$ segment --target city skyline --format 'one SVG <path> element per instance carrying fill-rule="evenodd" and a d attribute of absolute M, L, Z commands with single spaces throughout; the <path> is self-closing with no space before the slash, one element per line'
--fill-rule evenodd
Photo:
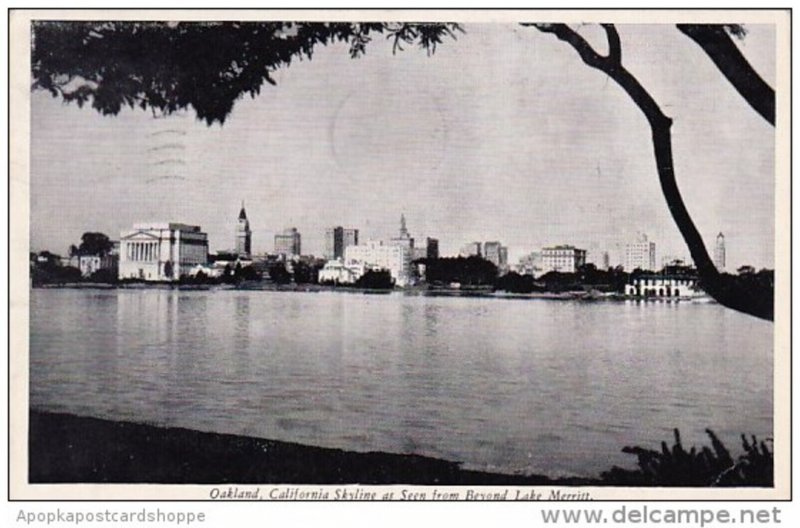
<path fill-rule="evenodd" d="M 148 113 L 124 110 L 116 117 L 102 117 L 91 109 L 63 104 L 41 91 L 32 92 L 32 177 L 31 248 L 63 252 L 87 230 L 103 231 L 113 238 L 129 224 L 152 219 L 202 225 L 208 231 L 212 251 L 232 248 L 233 217 L 243 197 L 247 199 L 254 253 L 269 252 L 275 235 L 292 225 L 302 233 L 305 252 L 322 256 L 326 226 L 357 226 L 364 240 L 387 237 L 396 231 L 397 214 L 405 210 L 412 235 L 439 238 L 443 255 L 455 255 L 468 240 L 501 240 L 509 249 L 509 262 L 548 245 L 565 244 L 613 249 L 642 231 L 658 242 L 660 254 L 689 255 L 660 193 L 645 120 L 614 84 L 582 65 L 573 52 L 544 35 L 513 25 L 466 25 L 457 42 L 444 42 L 431 58 L 415 48 L 393 55 L 390 44 L 375 43 L 366 57 L 353 61 L 338 44 L 319 49 L 313 59 L 276 72 L 277 87 L 267 87 L 259 97 L 239 101 L 225 125 L 208 127 L 187 114 L 155 119 Z M 620 30 L 632 68 L 675 119 L 675 162 L 682 193 L 711 253 L 717 232 L 723 231 L 730 242 L 726 257 L 731 269 L 743 264 L 773 268 L 773 189 L 750 177 L 754 173 L 773 172 L 773 135 L 692 43 L 670 28 L 622 26 Z M 770 28 L 749 25 L 750 34 L 739 45 L 765 80 L 774 81 L 774 35 Z M 659 53 L 678 45 L 688 58 L 685 63 L 659 62 Z M 740 203 L 748 203 L 747 219 L 737 213 Z M 507 61 L 492 60 L 501 50 Z M 560 68 L 535 68 L 539 62 Z M 750 148 L 740 148 L 744 136 Z"/>

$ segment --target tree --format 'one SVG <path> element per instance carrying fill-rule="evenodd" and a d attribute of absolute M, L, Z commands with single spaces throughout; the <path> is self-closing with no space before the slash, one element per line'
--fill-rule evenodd
<path fill-rule="evenodd" d="M 33 27 L 32 71 L 33 87 L 82 106 L 87 103 L 103 114 L 117 114 L 123 106 L 147 108 L 165 115 L 191 106 L 206 123 L 224 122 L 235 102 L 245 94 L 256 97 L 264 83 L 276 84 L 271 73 L 296 59 L 311 58 L 314 47 L 340 41 L 349 44 L 352 58 L 365 54 L 367 45 L 377 34 L 393 40 L 395 51 L 406 45 L 418 45 L 432 54 L 445 37 L 455 37 L 458 24 L 240 22 L 166 23 L 156 22 L 36 22 Z M 716 269 L 684 203 L 676 181 L 672 156 L 671 121 L 645 87 L 623 66 L 621 40 L 614 24 L 602 24 L 609 43 L 608 55 L 601 55 L 578 33 L 565 24 L 523 24 L 555 36 L 573 47 L 585 63 L 613 79 L 642 111 L 650 125 L 656 165 L 662 191 L 675 222 L 690 251 L 707 292 L 724 306 L 772 321 L 774 308 L 772 289 L 744 287 Z M 730 39 L 730 34 L 741 37 L 745 31 L 738 25 L 683 25 L 677 28 L 700 45 L 722 73 L 753 108 L 774 127 L 774 92 L 753 70 Z"/>
<path fill-rule="evenodd" d="M 657 170 L 663 194 L 673 218 L 690 251 L 705 291 L 724 306 L 765 319 L 772 320 L 774 311 L 773 288 L 763 288 L 758 285 L 744 286 L 728 275 L 719 273 L 710 257 L 703 241 L 685 205 L 677 184 L 672 156 L 671 121 L 645 87 L 623 66 L 620 36 L 613 24 L 601 24 L 606 34 L 609 50 L 607 55 L 601 55 L 578 33 L 565 24 L 523 24 L 554 35 L 575 49 L 585 64 L 606 74 L 623 89 L 644 114 L 650 126 Z M 774 127 L 774 92 L 771 97 L 771 111 L 769 89 L 738 51 L 725 32 L 725 28 L 737 34 L 742 34 L 741 26 L 703 26 L 683 25 L 678 28 L 697 42 L 751 105 Z"/>
<path fill-rule="evenodd" d="M 75 250 L 75 255 L 92 255 L 105 256 L 109 254 L 113 247 L 113 243 L 106 234 L 95 232 L 85 232 L 81 238 L 81 243 Z M 73 256 L 74 245 L 70 247 L 70 255 Z"/>

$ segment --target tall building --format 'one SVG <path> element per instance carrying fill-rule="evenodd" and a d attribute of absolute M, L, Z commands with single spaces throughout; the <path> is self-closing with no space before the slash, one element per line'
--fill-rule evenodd
<path fill-rule="evenodd" d="M 478 256 L 478 257 L 482 256 L 481 246 L 481 242 L 471 242 L 466 244 L 461 248 L 460 252 L 460 256 L 465 257 Z"/>
<path fill-rule="evenodd" d="M 437 238 L 426 237 L 424 246 L 414 248 L 413 255 L 413 260 L 422 259 L 439 259 L 439 242 Z"/>
<path fill-rule="evenodd" d="M 408 247 L 392 243 L 387 244 L 382 241 L 369 241 L 365 244 L 346 247 L 345 252 L 345 261 L 346 265 L 362 264 L 371 269 L 384 269 L 389 271 L 396 284 L 402 287 L 408 285 L 411 281 L 410 265 L 411 261 L 411 251 Z"/>
<path fill-rule="evenodd" d="M 236 235 L 236 252 L 238 256 L 245 257 L 249 257 L 251 254 L 251 241 L 252 233 L 250 229 L 250 225 L 245 211 L 244 202 L 242 202 L 242 206 L 239 214 Z"/>
<path fill-rule="evenodd" d="M 437 259 L 440 257 L 439 246 L 439 240 L 435 238 L 428 237 L 426 240 L 426 257 L 430 259 Z"/>
<path fill-rule="evenodd" d="M 566 273 L 574 273 L 581 267 L 586 264 L 586 250 L 577 248 L 570 245 L 557 245 L 550 247 L 546 247 L 542 249 L 542 272 L 547 273 L 552 271 Z"/>
<path fill-rule="evenodd" d="M 201 227 L 177 223 L 140 223 L 121 233 L 118 275 L 120 279 L 136 279 L 150 281 L 177 281 L 181 276 L 188 275 L 193 267 L 199 264 L 205 265 L 208 260 L 208 241 L 207 234 L 201 231 Z"/>
<path fill-rule="evenodd" d="M 391 239 L 391 244 L 406 247 L 411 255 L 414 251 L 414 238 L 410 236 L 406 224 L 406 220 L 404 214 L 401 214 L 399 236 Z"/>
<path fill-rule="evenodd" d="M 726 265 L 726 254 L 725 239 L 724 234 L 720 232 L 716 237 L 716 241 L 714 255 L 714 262 L 715 266 L 719 272 L 724 272 Z"/>
<path fill-rule="evenodd" d="M 289 257 L 301 255 L 301 235 L 296 228 L 291 227 L 283 230 L 283 232 L 275 235 L 274 240 L 274 252 L 277 254 Z"/>
<path fill-rule="evenodd" d="M 358 237 L 359 233 L 358 229 L 344 228 L 341 226 L 337 226 L 326 229 L 325 238 L 325 252 L 324 257 L 328 260 L 344 259 L 345 248 L 354 245 L 358 245 Z"/>
<path fill-rule="evenodd" d="M 651 271 L 656 271 L 656 244 L 648 240 L 646 234 L 640 234 L 635 242 L 626 244 L 625 249 L 625 260 L 624 267 L 626 271 L 632 271 L 636 269 Z"/>
<path fill-rule="evenodd" d="M 507 247 L 503 246 L 499 241 L 488 241 L 483 244 L 483 258 L 493 263 L 500 270 L 507 268 Z"/>

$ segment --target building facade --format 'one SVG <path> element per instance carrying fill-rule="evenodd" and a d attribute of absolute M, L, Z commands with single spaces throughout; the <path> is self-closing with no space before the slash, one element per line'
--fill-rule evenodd
<path fill-rule="evenodd" d="M 189 275 L 192 269 L 199 264 L 206 264 L 208 260 L 208 241 L 207 234 L 201 231 L 201 227 L 177 223 L 135 223 L 133 229 L 122 232 L 120 238 L 119 270 L 118 275 L 120 280 L 131 279 L 150 281 L 177 281 L 183 276 Z"/>
<path fill-rule="evenodd" d="M 418 246 L 414 248 L 413 256 L 413 260 L 424 259 L 439 259 L 439 241 L 435 238 L 427 237 L 423 246 Z"/>
<path fill-rule="evenodd" d="M 464 245 L 461 249 L 459 253 L 460 257 L 470 257 L 475 256 L 482 257 L 481 242 L 471 242 Z"/>
<path fill-rule="evenodd" d="M 366 273 L 366 265 L 362 262 L 351 262 L 347 264 L 338 259 L 333 260 L 329 260 L 319 272 L 318 277 L 318 282 L 322 284 L 353 284 Z"/>
<path fill-rule="evenodd" d="M 347 247 L 345 251 L 345 264 L 350 265 L 362 264 L 368 269 L 384 269 L 389 271 L 397 286 L 403 287 L 411 284 L 411 250 L 407 247 L 393 243 L 387 244 L 382 241 L 370 241 L 365 244 Z"/>
<path fill-rule="evenodd" d="M 345 250 L 348 246 L 358 245 L 359 239 L 359 233 L 358 229 L 348 228 L 344 228 L 340 226 L 330 228 L 326 229 L 325 238 L 325 250 L 324 257 L 329 260 L 343 259 Z"/>
<path fill-rule="evenodd" d="M 714 264 L 719 272 L 724 272 L 726 265 L 726 254 L 725 237 L 721 232 L 717 235 L 716 239 L 714 255 Z"/>
<path fill-rule="evenodd" d="M 285 257 L 299 256 L 301 253 L 301 235 L 296 228 L 293 227 L 284 229 L 282 233 L 276 234 L 274 238 L 274 252 Z"/>
<path fill-rule="evenodd" d="M 626 271 L 632 271 L 638 269 L 648 271 L 656 271 L 656 244 L 648 240 L 646 234 L 641 234 L 635 242 L 626 244 L 625 253 L 625 260 L 624 267 Z"/>
<path fill-rule="evenodd" d="M 488 241 L 483 244 L 483 258 L 491 262 L 500 270 L 505 270 L 508 266 L 508 256 L 507 247 L 503 246 L 499 241 Z"/>
<path fill-rule="evenodd" d="M 542 249 L 542 269 L 543 273 L 553 272 L 570 273 L 574 273 L 581 267 L 586 264 L 586 250 L 577 248 L 570 245 L 557 245 L 550 247 L 546 247 Z"/>
<path fill-rule="evenodd" d="M 391 244 L 394 245 L 404 247 L 408 249 L 410 255 L 414 255 L 415 239 L 410 235 L 406 225 L 406 220 L 404 214 L 401 214 L 400 223 L 399 236 L 391 239 Z"/>
<path fill-rule="evenodd" d="M 236 233 L 236 253 L 241 257 L 250 257 L 252 249 L 251 245 L 252 239 L 252 234 L 245 210 L 244 203 L 243 203 L 239 214 Z"/>
<path fill-rule="evenodd" d="M 696 278 L 684 275 L 658 274 L 646 274 L 631 279 L 631 282 L 625 286 L 625 294 L 632 297 L 641 298 L 679 298 L 696 297 L 702 295 L 702 292 L 698 291 L 696 287 Z"/>

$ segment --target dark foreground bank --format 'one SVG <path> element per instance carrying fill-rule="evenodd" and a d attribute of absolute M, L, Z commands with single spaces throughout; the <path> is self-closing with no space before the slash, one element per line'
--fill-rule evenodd
<path fill-rule="evenodd" d="M 456 463 L 423 456 L 380 453 L 360 453 L 233 435 L 199 432 L 181 428 L 161 427 L 31 410 L 29 434 L 29 479 L 31 483 L 108 483 L 219 484 L 224 483 L 343 484 L 532 485 L 580 485 L 599 484 L 593 480 L 573 478 L 556 480 L 536 475 L 508 475 L 465 470 Z"/>

